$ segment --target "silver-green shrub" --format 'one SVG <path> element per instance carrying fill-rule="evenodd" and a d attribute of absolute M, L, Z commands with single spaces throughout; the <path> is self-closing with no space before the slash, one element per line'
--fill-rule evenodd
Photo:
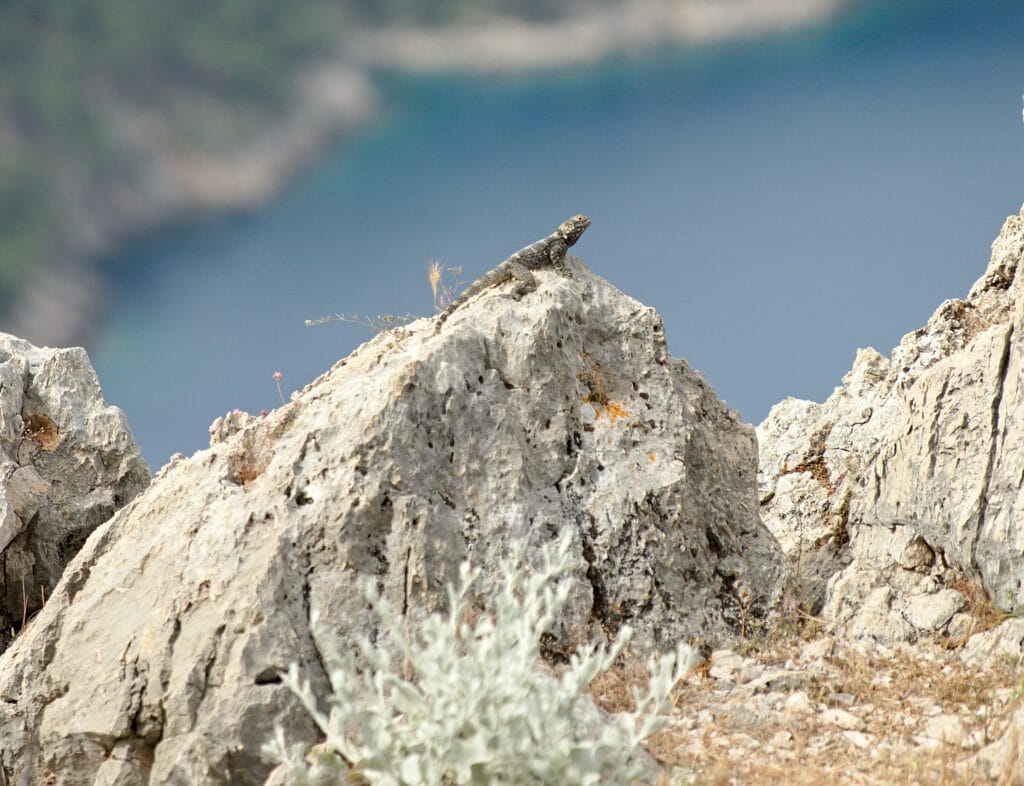
<path fill-rule="evenodd" d="M 327 667 L 332 688 L 329 713 L 322 710 L 307 681 L 301 681 L 295 663 L 283 681 L 301 700 L 327 738 L 308 755 L 303 745 L 287 746 L 281 728 L 264 752 L 290 769 L 293 780 L 300 784 L 357 782 L 386 786 L 554 784 L 561 786 L 634 784 L 645 771 L 638 746 L 644 738 L 663 726 L 670 690 L 697 658 L 687 646 L 650 662 L 650 686 L 646 695 L 635 689 L 636 710 L 609 718 L 595 707 L 586 692 L 592 680 L 610 667 L 627 643 L 631 632 L 625 627 L 612 647 L 589 645 L 572 657 L 569 667 L 557 678 L 539 664 L 539 642 L 568 598 L 572 582 L 557 578 L 569 569 L 570 534 L 542 550 L 540 568 L 530 573 L 522 565 L 522 548 L 501 563 L 503 582 L 490 604 L 488 613 L 466 623 L 467 597 L 477 573 L 463 564 L 458 587 L 448 587 L 448 614 L 429 616 L 414 639 L 406 635 L 403 619 L 369 586 L 366 596 L 399 653 L 398 668 L 385 649 L 361 638 L 356 646 L 370 667 L 358 669 L 354 652 L 341 653 L 313 614 L 310 625 Z M 400 677 L 399 666 L 408 667 L 411 679 Z"/>

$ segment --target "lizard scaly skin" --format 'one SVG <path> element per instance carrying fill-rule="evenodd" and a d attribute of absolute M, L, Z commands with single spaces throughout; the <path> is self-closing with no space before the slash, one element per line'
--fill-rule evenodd
<path fill-rule="evenodd" d="M 568 248 L 574 245 L 590 224 L 590 219 L 583 215 L 576 215 L 562 223 L 552 234 L 527 246 L 516 252 L 472 284 L 439 315 L 435 331 L 439 331 L 450 315 L 472 297 L 486 289 L 515 279 L 517 283 L 511 295 L 517 299 L 536 289 L 537 283 L 531 271 L 550 266 L 563 276 L 571 276 L 564 262 Z"/>

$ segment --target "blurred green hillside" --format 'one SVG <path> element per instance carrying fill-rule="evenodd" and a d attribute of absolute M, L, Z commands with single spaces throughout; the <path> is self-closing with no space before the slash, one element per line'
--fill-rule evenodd
<path fill-rule="evenodd" d="M 343 41 L 347 28 L 394 24 L 441 24 L 494 12 L 536 19 L 556 17 L 567 4 L 548 0 L 309 0 L 300 3 L 260 0 L 11 0 L 0 4 L 0 303 L 9 300 L 33 267 L 101 250 L 117 207 L 109 203 L 132 199 L 133 188 L 146 164 L 145 131 L 135 130 L 133 139 L 143 138 L 141 148 L 125 143 L 125 131 L 135 117 L 156 116 L 163 136 L 154 143 L 183 150 L 225 151 L 281 118 L 295 99 L 296 78 L 310 64 L 329 57 Z"/>

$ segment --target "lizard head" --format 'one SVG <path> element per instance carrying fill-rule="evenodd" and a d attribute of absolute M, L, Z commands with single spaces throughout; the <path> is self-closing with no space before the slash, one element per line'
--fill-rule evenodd
<path fill-rule="evenodd" d="M 561 224 L 558 229 L 558 233 L 564 240 L 567 245 L 571 246 L 576 242 L 591 223 L 589 218 L 584 215 L 576 215 Z"/>

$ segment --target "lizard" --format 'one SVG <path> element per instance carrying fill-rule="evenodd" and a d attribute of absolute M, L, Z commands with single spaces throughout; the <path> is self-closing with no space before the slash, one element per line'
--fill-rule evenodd
<path fill-rule="evenodd" d="M 435 332 L 439 332 L 444 323 L 453 312 L 474 296 L 487 289 L 515 279 L 517 283 L 511 294 L 517 300 L 537 288 L 537 282 L 531 271 L 538 270 L 549 266 L 565 277 L 572 276 L 565 264 L 568 248 L 574 245 L 590 224 L 590 219 L 584 215 L 577 215 L 565 221 L 551 234 L 519 250 L 474 282 L 438 316 Z"/>

